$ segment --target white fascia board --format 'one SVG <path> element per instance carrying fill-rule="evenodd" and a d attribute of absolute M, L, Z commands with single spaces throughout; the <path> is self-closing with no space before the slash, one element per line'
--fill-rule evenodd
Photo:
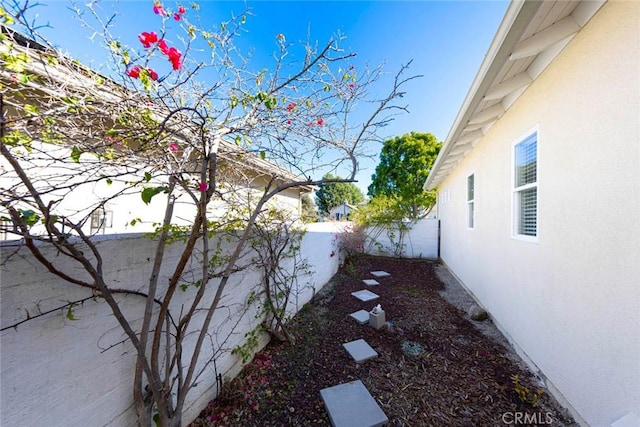
<path fill-rule="evenodd" d="M 484 95 L 490 87 L 502 67 L 506 62 L 516 44 L 517 44 L 529 23 L 543 2 L 532 0 L 515 0 L 509 6 L 467 95 L 457 115 L 441 150 L 434 164 L 432 171 L 422 187 L 426 190 L 432 189 L 436 186 L 432 178 L 447 157 L 453 145 L 466 126 L 476 108 L 482 100 Z"/>

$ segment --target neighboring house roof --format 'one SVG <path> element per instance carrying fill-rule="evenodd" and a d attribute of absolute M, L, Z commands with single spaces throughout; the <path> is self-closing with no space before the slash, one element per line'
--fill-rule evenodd
<path fill-rule="evenodd" d="M 144 103 L 146 107 L 152 109 L 158 120 L 169 113 L 163 106 L 150 105 L 133 91 L 78 62 L 65 57 L 58 52 L 4 25 L 0 25 L 0 32 L 5 35 L 15 43 L 14 47 L 30 56 L 32 61 L 27 64 L 29 72 L 56 81 L 64 91 L 64 95 L 55 91 L 59 88 L 50 88 L 34 82 L 28 82 L 25 86 L 26 90 L 32 91 L 34 95 L 16 100 L 5 97 L 5 102 L 11 108 L 12 102 L 21 103 L 30 98 L 34 100 L 40 98 L 34 94 L 43 94 L 61 98 L 66 95 L 70 96 L 74 93 L 81 93 L 90 89 L 98 96 L 106 100 L 139 103 Z M 219 142 L 219 158 L 233 167 L 240 169 L 249 169 L 259 176 L 277 177 L 280 182 L 292 182 L 307 181 L 308 178 L 298 176 L 288 170 L 257 155 L 246 150 L 234 143 L 221 138 Z M 12 87 L 12 72 L 3 68 L 0 72 L 0 81 L 6 81 L 8 87 Z M 171 129 L 172 134 L 179 139 L 188 139 L 187 130 L 177 130 Z M 317 187 L 310 185 L 302 185 L 297 187 L 304 191 L 310 192 Z M 102 81 L 100 85 L 95 84 L 97 80 Z M 49 58 L 55 58 L 56 62 L 52 62 Z"/>
<path fill-rule="evenodd" d="M 515 102 L 600 8 L 607 0 L 583 1 L 548 1 L 528 0 L 526 1 L 513 1 L 508 8 L 495 36 L 427 179 L 424 184 L 424 190 L 430 190 L 436 188 L 493 125 Z"/>

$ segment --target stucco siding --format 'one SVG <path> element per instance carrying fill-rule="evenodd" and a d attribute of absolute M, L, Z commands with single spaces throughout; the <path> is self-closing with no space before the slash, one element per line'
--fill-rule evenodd
<path fill-rule="evenodd" d="M 520 349 L 526 354 L 586 422 L 593 426 L 608 425 L 631 410 L 640 415 L 640 266 L 640 220 L 640 60 L 640 2 L 608 2 L 592 19 L 440 185 L 439 214 L 441 221 L 441 257 L 492 315 Z M 512 239 L 512 190 L 511 177 L 513 145 L 534 130 L 538 131 L 538 243 Z M 467 176 L 475 173 L 475 228 L 467 229 L 466 192 Z M 449 200 L 443 203 L 443 194 L 448 193 Z"/>

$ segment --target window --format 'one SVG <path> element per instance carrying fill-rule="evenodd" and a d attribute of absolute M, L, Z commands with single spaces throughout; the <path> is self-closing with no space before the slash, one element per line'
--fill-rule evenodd
<path fill-rule="evenodd" d="M 538 235 L 537 222 L 537 186 L 537 132 L 535 132 L 514 146 L 514 158 L 513 201 L 514 206 L 513 225 L 513 231 L 514 237 L 524 240 L 536 241 Z"/>
<path fill-rule="evenodd" d="M 91 215 L 91 233 L 93 234 L 100 231 L 104 232 L 106 228 L 112 228 L 113 212 L 109 210 L 105 210 L 102 208 L 97 208 Z"/>
<path fill-rule="evenodd" d="M 472 174 L 467 177 L 467 224 L 468 228 L 474 228 L 474 174 Z"/>

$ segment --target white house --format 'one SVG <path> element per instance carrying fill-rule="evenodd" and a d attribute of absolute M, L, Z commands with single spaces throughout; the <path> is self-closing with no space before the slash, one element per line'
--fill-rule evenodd
<path fill-rule="evenodd" d="M 441 259 L 491 315 L 521 354 L 538 370 L 548 386 L 582 424 L 594 426 L 640 425 L 640 198 L 640 2 L 606 1 L 514 1 L 509 7 L 424 187 L 439 190 L 438 215 L 441 222 Z"/>
<path fill-rule="evenodd" d="M 357 206 L 354 206 L 350 204 L 345 200 L 343 203 L 330 209 L 329 212 L 329 216 L 331 220 L 344 221 L 348 220 L 350 216 L 353 211 L 357 210 Z"/>

